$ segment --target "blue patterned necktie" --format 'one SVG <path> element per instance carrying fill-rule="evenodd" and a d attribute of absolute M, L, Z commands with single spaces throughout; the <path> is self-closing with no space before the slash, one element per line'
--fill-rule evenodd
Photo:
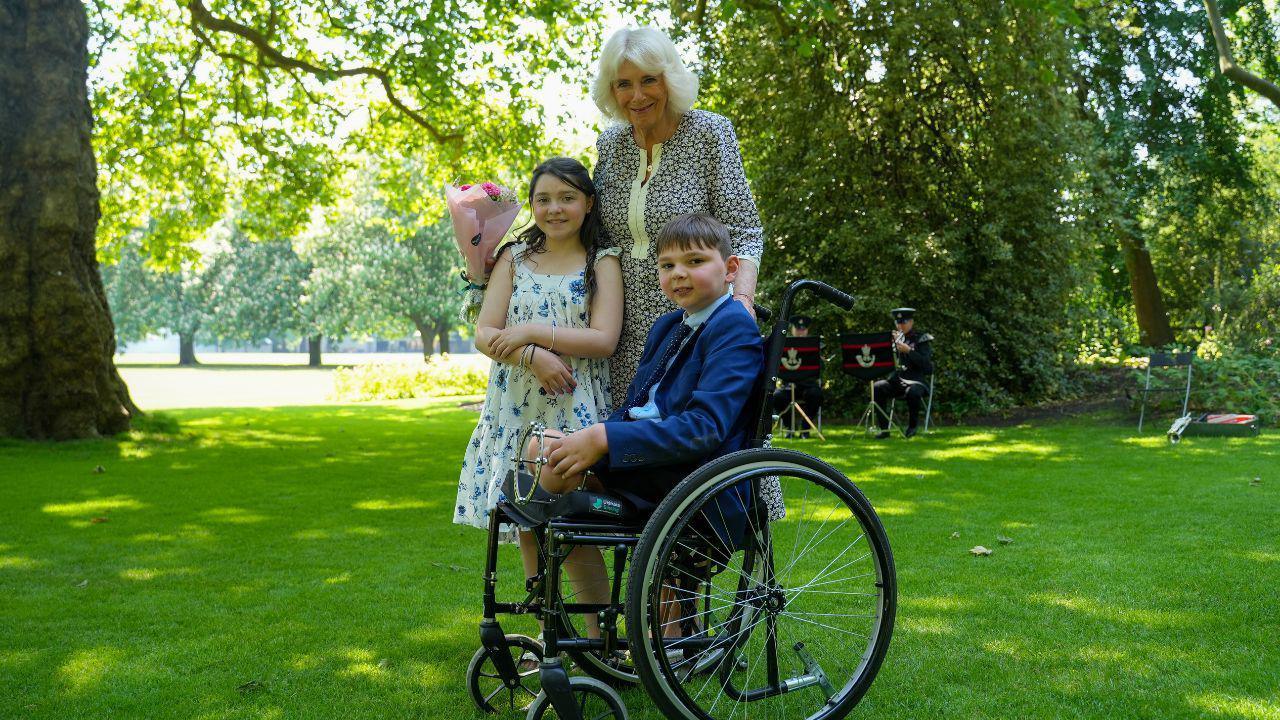
<path fill-rule="evenodd" d="M 689 325 L 682 321 L 672 331 L 669 336 L 669 341 L 660 359 L 649 378 L 641 388 L 630 407 L 644 407 L 648 402 L 651 389 L 660 382 L 665 375 L 666 369 L 692 330 Z"/>

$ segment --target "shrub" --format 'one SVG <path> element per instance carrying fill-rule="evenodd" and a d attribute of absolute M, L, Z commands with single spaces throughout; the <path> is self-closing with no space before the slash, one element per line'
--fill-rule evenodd
<path fill-rule="evenodd" d="M 482 394 L 486 391 L 488 379 L 488 361 L 462 360 L 445 355 L 432 356 L 423 366 L 393 363 L 360 365 L 338 368 L 334 373 L 333 399 L 348 401 L 360 401 L 380 399 L 399 399 Z"/>

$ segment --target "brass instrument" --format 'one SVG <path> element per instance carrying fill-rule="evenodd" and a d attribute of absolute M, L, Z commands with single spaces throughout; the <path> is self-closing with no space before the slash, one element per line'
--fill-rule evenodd
<path fill-rule="evenodd" d="M 910 352 L 916 350 L 915 344 L 907 342 L 906 335 L 905 333 L 894 329 L 893 333 L 895 344 L 895 351 L 896 349 L 896 344 L 899 343 L 905 344 L 910 348 Z"/>

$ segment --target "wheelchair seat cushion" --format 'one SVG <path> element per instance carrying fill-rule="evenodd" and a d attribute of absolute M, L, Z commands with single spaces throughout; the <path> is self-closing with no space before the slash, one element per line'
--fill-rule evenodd
<path fill-rule="evenodd" d="M 530 527 L 542 525 L 554 518 L 568 518 L 630 522 L 645 517 L 653 511 L 655 504 L 628 492 L 597 492 L 586 490 L 579 490 L 559 495 L 548 492 L 536 484 L 532 475 L 521 471 L 510 471 L 504 481 L 502 488 L 504 498 L 501 504 L 505 513 L 518 524 Z"/>

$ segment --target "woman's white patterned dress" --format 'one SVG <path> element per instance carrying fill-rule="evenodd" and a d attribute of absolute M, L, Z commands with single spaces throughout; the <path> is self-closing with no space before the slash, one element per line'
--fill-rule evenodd
<path fill-rule="evenodd" d="M 598 138 L 594 180 L 609 242 L 620 247 L 624 282 L 624 323 L 618 347 L 610 362 L 614 405 L 621 405 L 639 363 L 648 331 L 658 316 L 677 308 L 660 290 L 653 241 L 665 224 L 678 215 L 695 212 L 709 213 L 728 227 L 734 253 L 758 265 L 763 249 L 763 235 L 758 213 L 744 174 L 737 139 L 729 119 L 700 109 L 683 113 L 673 136 L 653 149 L 653 169 L 647 182 L 643 182 L 646 164 L 644 150 L 635 144 L 631 124 L 609 126 Z"/>
<path fill-rule="evenodd" d="M 453 522 L 487 529 L 489 514 L 499 498 L 501 481 L 515 465 L 518 437 L 531 421 L 539 421 L 553 428 L 579 429 L 607 418 L 611 408 L 608 360 L 566 357 L 577 385 L 572 395 L 547 395 L 531 370 L 497 362 L 491 363 L 489 384 L 481 416 L 466 449 L 458 486 Z M 513 270 L 513 293 L 509 303 L 506 326 L 534 323 L 576 328 L 589 328 L 589 311 L 582 271 L 566 275 L 540 274 L 530 268 L 538 256 L 527 257 L 523 243 L 512 246 Z M 600 251 L 595 260 L 619 253 L 616 247 Z M 504 540 L 514 540 L 514 528 L 504 531 Z"/>

